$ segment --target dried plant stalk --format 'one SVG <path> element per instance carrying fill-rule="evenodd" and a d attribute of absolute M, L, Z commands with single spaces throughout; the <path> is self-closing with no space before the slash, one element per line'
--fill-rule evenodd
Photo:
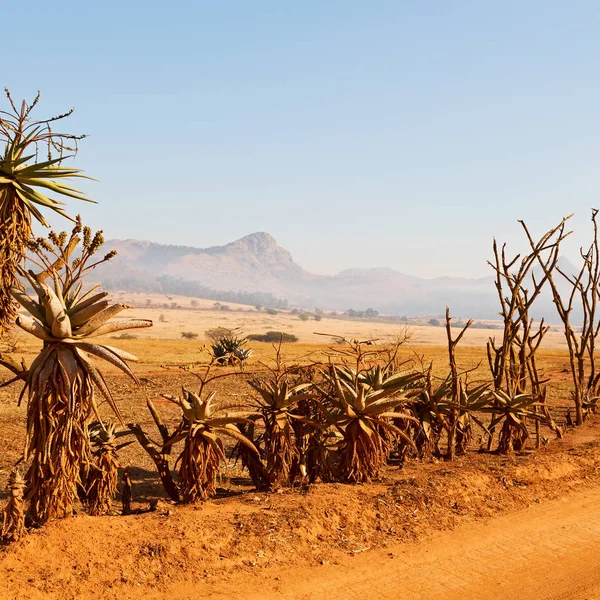
<path fill-rule="evenodd" d="M 447 460 L 454 460 L 455 453 L 464 454 L 469 442 L 471 434 L 471 429 L 468 412 L 461 413 L 459 408 L 461 396 L 460 392 L 461 388 L 461 383 L 456 358 L 456 348 L 462 338 L 467 330 L 472 324 L 474 320 L 469 320 L 463 327 L 455 339 L 452 338 L 452 334 L 451 319 L 449 307 L 446 307 L 446 327 L 451 384 L 451 399 L 455 406 L 449 413 L 447 421 L 447 449 L 446 456 Z"/>
<path fill-rule="evenodd" d="M 131 482 L 128 470 L 127 469 L 123 472 L 122 481 L 122 489 L 121 493 L 122 509 L 122 515 L 130 515 L 132 511 L 131 507 L 132 495 L 132 489 Z"/>
<path fill-rule="evenodd" d="M 572 394 L 575 406 L 576 425 L 581 425 L 586 415 L 586 405 L 597 393 L 600 386 L 600 374 L 596 372 L 596 358 L 595 349 L 596 339 L 600 333 L 600 320 L 598 314 L 600 295 L 600 243 L 597 219 L 598 210 L 593 208 L 591 218 L 593 229 L 593 239 L 587 250 L 580 249 L 582 264 L 578 272 L 574 274 L 564 272 L 558 264 L 552 269 L 537 256 L 539 264 L 547 279 L 553 296 L 553 300 L 563 327 L 568 349 L 573 386 Z M 582 313 L 582 325 L 580 329 L 573 326 L 573 312 L 578 307 Z M 567 294 L 563 293 L 555 276 L 554 270 L 558 273 L 561 279 L 571 287 Z M 524 222 L 520 221 L 531 246 L 534 246 L 531 234 Z"/>

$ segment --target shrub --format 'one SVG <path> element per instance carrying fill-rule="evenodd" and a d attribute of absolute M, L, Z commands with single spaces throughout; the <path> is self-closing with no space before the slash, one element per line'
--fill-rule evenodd
<path fill-rule="evenodd" d="M 298 342 L 298 337 L 292 334 L 287 333 L 278 331 L 269 331 L 263 334 L 251 334 L 247 336 L 247 340 L 254 341 L 276 343 L 280 342 L 287 343 Z"/>
<path fill-rule="evenodd" d="M 277 315 L 280 312 L 275 309 L 271 308 L 265 310 L 266 314 L 273 316 Z"/>

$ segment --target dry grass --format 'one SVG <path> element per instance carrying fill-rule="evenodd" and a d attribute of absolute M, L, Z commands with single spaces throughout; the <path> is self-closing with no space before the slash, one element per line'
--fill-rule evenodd
<path fill-rule="evenodd" d="M 388 342 L 403 334 L 405 327 L 402 323 L 387 323 L 324 317 L 319 323 L 313 320 L 303 321 L 288 311 L 281 311 L 276 315 L 271 316 L 252 307 L 223 302 L 233 310 L 227 311 L 213 310 L 214 301 L 197 299 L 198 306 L 194 308 L 190 305 L 194 299 L 182 296 L 120 292 L 110 294 L 114 300 L 135 306 L 127 315 L 132 318 L 153 319 L 154 327 L 145 331 L 134 332 L 141 339 L 180 339 L 182 331 L 199 333 L 199 339 L 203 338 L 204 331 L 215 327 L 240 328 L 245 334 L 261 333 L 273 330 L 296 335 L 301 343 L 316 344 L 320 345 L 329 343 L 328 336 L 343 336 L 347 338 L 376 339 Z M 445 346 L 446 342 L 444 327 L 410 326 L 412 344 L 426 346 Z M 489 335 L 500 336 L 502 331 L 470 328 L 461 341 L 461 347 L 484 347 Z M 558 329 L 558 325 L 554 325 L 544 341 L 544 348 L 566 348 L 563 335 Z M 182 308 L 162 308 L 163 304 L 170 305 L 173 301 Z M 153 308 L 144 307 L 147 300 L 151 301 Z M 165 322 L 158 320 L 163 314 Z M 325 337 L 314 332 L 325 333 Z"/>

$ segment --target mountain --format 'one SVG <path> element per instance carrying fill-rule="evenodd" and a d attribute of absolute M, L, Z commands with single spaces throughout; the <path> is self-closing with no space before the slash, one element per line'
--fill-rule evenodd
<path fill-rule="evenodd" d="M 389 268 L 349 269 L 333 276 L 326 276 L 310 273 L 297 264 L 289 252 L 278 245 L 272 236 L 264 232 L 256 232 L 223 246 L 204 248 L 161 244 L 135 240 L 109 240 L 104 247 L 119 252 L 115 259 L 99 268 L 95 276 L 111 289 L 127 289 L 137 291 L 183 293 L 181 289 L 190 290 L 189 295 L 200 296 L 204 289 L 272 295 L 299 307 L 339 310 L 349 309 L 362 310 L 371 307 L 382 313 L 397 315 L 421 316 L 442 314 L 448 304 L 455 316 L 488 319 L 498 318 L 498 302 L 492 276 L 478 279 L 447 277 L 427 279 L 405 274 Z"/>

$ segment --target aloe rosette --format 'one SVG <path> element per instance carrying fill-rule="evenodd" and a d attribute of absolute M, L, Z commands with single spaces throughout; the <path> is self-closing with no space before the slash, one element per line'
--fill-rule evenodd
<path fill-rule="evenodd" d="M 258 453 L 254 445 L 241 432 L 235 424 L 240 423 L 251 423 L 247 418 L 232 416 L 217 417 L 213 402 L 215 391 L 202 398 L 202 390 L 199 395 L 182 387 L 182 397 L 162 395 L 182 409 L 182 421 L 166 445 L 168 447 L 181 441 L 185 444 L 177 461 L 180 465 L 178 480 L 179 491 L 184 502 L 193 502 L 204 500 L 215 493 L 217 476 L 220 465 L 226 462 L 225 450 L 221 436 L 227 436 L 246 446 L 254 453 Z"/>
<path fill-rule="evenodd" d="M 30 105 L 23 101 L 20 106 L 16 105 L 7 89 L 6 93 L 9 103 L 9 109 L 0 111 L 0 332 L 11 324 L 15 314 L 9 289 L 18 283 L 17 267 L 24 260 L 28 242 L 32 235 L 32 218 L 44 226 L 48 225 L 41 211 L 48 209 L 70 219 L 63 209 L 64 203 L 57 198 L 70 198 L 92 202 L 85 194 L 65 183 L 74 178 L 87 178 L 81 170 L 64 165 L 64 161 L 76 154 L 78 141 L 84 137 L 55 131 L 53 127 L 60 121 L 72 114 L 72 110 L 52 118 L 43 120 L 32 119 L 30 115 L 39 100 L 39 94 Z M 48 156 L 40 157 L 38 151 L 45 148 Z"/>

